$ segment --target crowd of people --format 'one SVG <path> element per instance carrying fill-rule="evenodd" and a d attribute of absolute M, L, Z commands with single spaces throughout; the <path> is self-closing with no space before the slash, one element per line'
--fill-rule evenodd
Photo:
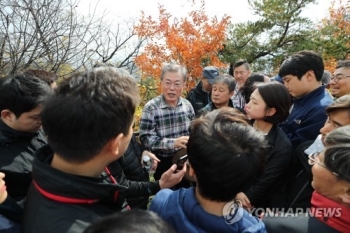
<path fill-rule="evenodd" d="M 248 62 L 243 59 L 231 64 L 227 74 L 213 65 L 204 67 L 201 81 L 183 98 L 187 75 L 186 69 L 181 64 L 165 64 L 160 75 L 162 93 L 148 102 L 143 108 L 138 136 L 133 133 L 134 114 L 140 99 L 137 83 L 127 71 L 109 66 L 100 66 L 76 73 L 57 84 L 55 74 L 41 70 L 27 70 L 0 80 L 0 232 L 21 232 L 25 233 L 54 232 L 243 232 L 350 232 L 350 60 L 339 61 L 333 74 L 325 70 L 322 57 L 314 51 L 301 51 L 287 57 L 281 65 L 277 77 L 270 78 L 263 74 L 253 72 Z M 150 158 L 152 166 L 145 169 L 144 157 Z M 187 157 L 186 165 L 182 167 L 178 161 Z M 149 171 L 155 173 L 150 181 Z"/>

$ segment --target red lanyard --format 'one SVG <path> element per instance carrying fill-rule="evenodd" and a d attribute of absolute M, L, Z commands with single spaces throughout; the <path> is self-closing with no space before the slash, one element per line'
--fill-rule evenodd
<path fill-rule="evenodd" d="M 111 182 L 114 184 L 118 184 L 118 183 L 111 173 L 107 167 L 104 168 L 106 169 L 104 169 Z M 119 193 L 117 190 L 114 194 L 114 202 L 116 202 L 118 197 Z"/>

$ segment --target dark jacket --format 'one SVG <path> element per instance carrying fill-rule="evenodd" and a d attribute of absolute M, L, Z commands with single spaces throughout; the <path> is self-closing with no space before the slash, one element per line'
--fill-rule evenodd
<path fill-rule="evenodd" d="M 261 233 L 266 232 L 263 222 L 257 218 L 251 215 L 245 210 L 242 208 L 236 212 L 235 216 L 227 215 L 230 217 L 217 216 L 206 212 L 201 206 L 196 198 L 194 188 L 183 189 L 183 188 L 175 191 L 168 189 L 161 190 L 153 199 L 150 206 L 150 210 L 155 212 L 164 220 L 174 228 L 177 232 L 196 233 L 216 232 L 221 233 L 229 232 L 254 233 Z"/>
<path fill-rule="evenodd" d="M 118 160 L 124 173 L 125 177 L 121 174 L 118 174 L 118 182 L 123 185 L 129 187 L 126 193 L 128 203 L 131 208 L 138 208 L 147 209 L 148 199 L 150 194 L 153 195 L 160 190 L 159 182 L 149 182 L 149 175 L 146 170 L 142 167 L 141 162 L 141 158 L 143 150 L 141 146 L 137 141 L 136 137 L 133 136 L 127 149 L 123 157 Z M 109 167 L 115 166 L 112 163 Z M 116 169 L 109 169 L 112 170 L 118 170 Z"/>
<path fill-rule="evenodd" d="M 291 112 L 287 119 L 279 125 L 286 134 L 291 141 L 294 148 L 304 141 L 315 140 L 319 133 L 319 131 L 323 126 L 327 118 L 327 115 L 324 109 L 333 102 L 332 98 L 328 91 L 325 90 L 325 86 L 321 86 L 313 91 L 301 97 L 294 100 Z"/>
<path fill-rule="evenodd" d="M 274 193 L 279 189 L 283 182 L 285 178 L 288 166 L 291 159 L 292 149 L 291 143 L 288 138 L 282 130 L 276 125 L 274 125 L 269 132 L 265 137 L 268 143 L 266 158 L 265 168 L 263 173 L 258 179 L 245 193 L 254 207 L 259 208 L 263 208 L 268 207 L 268 204 Z"/>
<path fill-rule="evenodd" d="M 37 151 L 33 164 L 33 181 L 29 190 L 25 207 L 22 229 L 22 233 L 54 233 L 77 232 L 82 232 L 90 222 L 100 217 L 108 215 L 127 208 L 125 200 L 125 190 L 128 188 L 112 182 L 114 181 L 105 173 L 99 178 L 86 177 L 68 174 L 53 168 L 50 166 L 53 156 L 53 152 L 48 145 Z"/>
<path fill-rule="evenodd" d="M 198 112 L 198 111 L 204 107 L 210 102 L 211 102 L 211 93 L 210 93 L 203 91 L 202 81 L 200 81 L 196 86 L 196 87 L 190 90 L 187 96 L 187 100 L 191 103 L 194 109 L 196 116 Z"/>
<path fill-rule="evenodd" d="M 268 216 L 263 218 L 263 222 L 265 223 L 266 229 L 268 233 L 282 233 L 280 232 L 287 233 L 318 233 L 316 232 L 325 233 L 337 233 L 340 232 L 328 226 L 324 223 L 315 218 L 308 215 L 309 214 L 302 213 L 300 214 L 289 214 L 288 218 L 287 216 L 276 217 L 272 216 L 272 217 Z"/>
<path fill-rule="evenodd" d="M 47 144 L 47 140 L 42 130 L 35 133 L 23 133 L 14 130 L 5 124 L 0 119 L 0 171 L 6 174 L 5 180 L 8 194 L 9 195 L 5 202 L 0 206 L 0 213 L 12 220 L 17 222 L 21 221 L 23 206 L 32 178 L 32 166 L 33 156 L 36 150 Z"/>
<path fill-rule="evenodd" d="M 270 203 L 270 207 L 274 208 L 287 209 L 289 208 L 294 210 L 301 209 L 305 210 L 311 206 L 310 202 L 312 194 L 314 190 L 311 185 L 312 179 L 312 174 L 311 170 L 312 166 L 308 162 L 308 154 L 305 154 L 305 150 L 310 147 L 310 145 L 314 143 L 314 141 L 307 141 L 300 144 L 295 148 L 294 148 L 291 156 L 291 160 L 288 166 L 287 171 L 286 177 L 278 192 L 275 193 Z"/>

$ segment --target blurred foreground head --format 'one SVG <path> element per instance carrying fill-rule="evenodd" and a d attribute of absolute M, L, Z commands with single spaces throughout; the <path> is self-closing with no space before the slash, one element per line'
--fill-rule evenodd
<path fill-rule="evenodd" d="M 193 121 L 190 130 L 190 137 L 187 146 L 188 160 L 190 169 L 189 174 L 195 177 L 198 187 L 199 193 L 205 198 L 213 201 L 224 202 L 230 201 L 235 197 L 237 193 L 247 188 L 253 180 L 261 174 L 263 167 L 265 150 L 266 146 L 264 136 L 248 124 L 246 116 L 237 110 L 229 107 L 224 107 L 208 113 Z"/>
<path fill-rule="evenodd" d="M 153 212 L 149 211 L 141 210 L 130 210 L 132 211 L 121 212 L 101 219 L 93 223 L 83 233 L 164 233 L 175 233 L 175 231 L 165 222 Z"/>
<path fill-rule="evenodd" d="M 140 100 L 139 93 L 136 83 L 129 73 L 125 70 L 112 67 L 97 67 L 84 72 L 78 73 L 63 81 L 60 86 L 56 89 L 55 95 L 48 101 L 46 106 L 42 113 L 42 119 L 44 130 L 48 137 L 49 143 L 55 152 L 63 159 L 68 162 L 81 163 L 87 162 L 100 152 L 109 141 L 121 134 L 127 137 L 132 131 L 133 118 L 136 106 L 138 105 Z M 118 154 L 123 154 L 128 142 L 125 141 L 126 145 L 121 145 Z"/>

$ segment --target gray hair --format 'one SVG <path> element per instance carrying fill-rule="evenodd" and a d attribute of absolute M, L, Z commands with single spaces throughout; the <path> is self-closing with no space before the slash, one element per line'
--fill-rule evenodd
<path fill-rule="evenodd" d="M 183 77 L 183 81 L 185 82 L 187 77 L 187 71 L 185 67 L 183 66 L 178 65 L 178 64 L 171 63 L 163 66 L 160 78 L 162 81 L 165 74 L 165 73 L 170 72 L 180 72 Z"/>
<path fill-rule="evenodd" d="M 213 85 L 217 83 L 222 83 L 227 85 L 229 90 L 229 92 L 230 92 L 234 91 L 236 86 L 236 82 L 234 78 L 231 75 L 227 74 L 223 74 L 218 76 L 214 79 Z"/>
<path fill-rule="evenodd" d="M 350 60 L 339 60 L 337 64 L 336 69 L 343 68 L 341 67 L 350 68 Z"/>
<path fill-rule="evenodd" d="M 336 129 L 331 132 L 326 136 L 325 141 L 326 149 L 324 155 L 324 162 L 327 168 L 338 175 L 339 178 L 350 182 L 350 124 Z"/>

